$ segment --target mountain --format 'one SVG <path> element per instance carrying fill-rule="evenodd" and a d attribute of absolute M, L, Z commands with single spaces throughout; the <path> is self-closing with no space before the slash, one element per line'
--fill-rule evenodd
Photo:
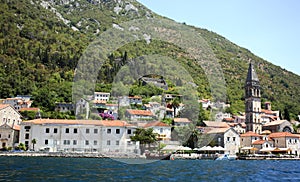
<path fill-rule="evenodd" d="M 140 18 L 172 21 L 167 18 L 156 14 L 138 2 L 133 0 L 9 0 L 1 0 L 0 10 L 1 14 L 0 25 L 0 98 L 4 98 L 19 95 L 32 95 L 35 100 L 34 104 L 48 111 L 54 110 L 55 102 L 72 102 L 72 84 L 76 67 L 80 58 L 90 43 L 103 33 L 113 28 L 118 29 L 122 23 Z M 249 60 L 255 63 L 256 70 L 261 83 L 263 101 L 272 101 L 273 110 L 280 110 L 285 117 L 289 116 L 295 119 L 300 109 L 300 77 L 295 74 L 258 57 L 245 48 L 240 47 L 221 36 L 208 30 L 186 25 L 182 25 L 200 34 L 212 51 L 217 61 L 221 66 L 225 77 L 227 98 L 223 100 L 231 104 L 230 112 L 244 111 L 244 87 Z M 110 91 L 113 77 L 123 65 L 135 58 L 147 54 L 159 54 L 171 57 L 179 63 L 189 72 L 197 86 L 198 97 L 211 98 L 208 79 L 205 75 L 205 70 L 189 57 L 186 52 L 176 45 L 157 40 L 149 42 L 145 39 L 128 44 L 112 53 L 101 71 L 96 87 L 96 91 Z"/>

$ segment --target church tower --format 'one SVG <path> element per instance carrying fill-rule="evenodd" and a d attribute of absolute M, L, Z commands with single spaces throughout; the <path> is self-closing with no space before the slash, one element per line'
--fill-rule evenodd
<path fill-rule="evenodd" d="M 245 102 L 246 122 L 245 120 L 246 126 L 246 131 L 251 131 L 260 134 L 262 131 L 262 125 L 260 116 L 261 110 L 261 96 L 260 85 L 259 80 L 252 63 L 251 62 L 248 69 L 247 80 L 246 78 L 245 89 Z"/>

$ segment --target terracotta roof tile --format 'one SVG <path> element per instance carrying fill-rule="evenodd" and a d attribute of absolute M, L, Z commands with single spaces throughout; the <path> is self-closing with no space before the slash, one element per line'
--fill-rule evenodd
<path fill-rule="evenodd" d="M 260 137 L 260 135 L 251 131 L 249 131 L 243 134 L 241 134 L 241 137 Z"/>
<path fill-rule="evenodd" d="M 151 111 L 147 110 L 134 110 L 128 109 L 127 112 L 132 115 L 138 115 L 149 116 L 153 116 L 153 113 Z"/>
<path fill-rule="evenodd" d="M 223 128 L 228 128 L 229 126 L 226 122 L 222 122 L 212 121 L 204 121 L 205 125 L 208 127 Z"/>
<path fill-rule="evenodd" d="M 263 140 L 255 140 L 257 141 L 253 141 L 252 144 L 255 145 L 261 145 L 265 143 L 267 141 Z"/>
<path fill-rule="evenodd" d="M 41 109 L 37 108 L 22 108 L 18 111 L 39 111 Z"/>
<path fill-rule="evenodd" d="M 187 118 L 174 118 L 174 122 L 179 122 L 186 123 L 190 123 L 191 121 Z"/>
<path fill-rule="evenodd" d="M 7 104 L 0 104 L 0 109 L 3 109 L 11 105 Z"/>
<path fill-rule="evenodd" d="M 134 126 L 129 124 L 124 121 L 116 120 L 73 120 L 55 119 L 36 119 L 34 120 L 24 121 L 21 123 L 26 124 L 26 123 L 33 124 L 55 124 L 74 125 L 92 125 L 105 126 L 109 126 L 113 127 L 113 126 L 117 127 L 130 126 Z"/>
<path fill-rule="evenodd" d="M 147 128 L 155 126 L 164 127 L 171 127 L 167 124 L 159 121 L 154 121 L 156 122 L 151 122 L 146 124 L 146 125 L 143 126 L 146 128 Z"/>
<path fill-rule="evenodd" d="M 300 136 L 287 132 L 277 132 L 275 133 L 271 133 L 269 136 L 269 138 L 274 138 L 289 137 L 297 138 Z"/>

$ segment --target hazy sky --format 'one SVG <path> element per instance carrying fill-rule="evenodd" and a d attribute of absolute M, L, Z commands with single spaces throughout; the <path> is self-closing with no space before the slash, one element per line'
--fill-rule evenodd
<path fill-rule="evenodd" d="M 181 23 L 184 22 L 187 24 L 206 29 L 218 33 L 234 43 L 249 50 L 258 56 L 274 64 L 300 75 L 300 1 L 298 0 L 237 0 L 137 0 L 156 13 L 174 20 Z"/>

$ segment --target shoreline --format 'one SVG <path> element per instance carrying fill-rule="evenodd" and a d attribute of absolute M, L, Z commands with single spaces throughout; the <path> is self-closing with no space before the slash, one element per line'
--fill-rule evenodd
<path fill-rule="evenodd" d="M 113 154 L 93 153 L 85 153 L 59 152 L 2 152 L 1 151 L 0 156 L 11 157 L 51 157 L 70 158 L 112 158 L 119 159 L 117 158 L 128 159 L 145 159 L 145 157 L 140 155 L 136 155 L 120 154 Z"/>
<path fill-rule="evenodd" d="M 93 153 L 87 153 L 57 152 L 0 152 L 0 156 L 7 157 L 47 157 L 68 158 L 102 158 L 123 159 L 146 159 L 146 157 L 142 155 L 138 155 L 118 154 L 113 154 Z M 260 156 L 252 157 L 254 156 L 248 157 L 244 156 L 246 157 L 237 157 L 236 160 L 300 160 L 300 158 L 296 157 L 264 157 Z M 171 157 L 172 160 L 214 160 L 214 158 L 204 158 L 206 157 L 201 158 L 193 156 L 177 156 L 173 154 Z"/>

